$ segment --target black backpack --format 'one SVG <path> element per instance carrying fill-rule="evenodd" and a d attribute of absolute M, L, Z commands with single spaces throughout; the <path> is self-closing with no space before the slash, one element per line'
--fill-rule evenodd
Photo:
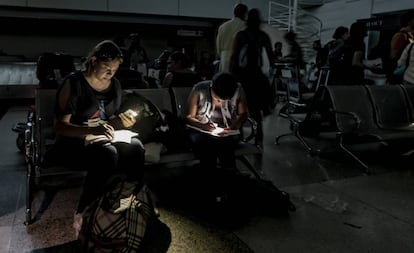
<path fill-rule="evenodd" d="M 136 117 L 136 124 L 131 127 L 131 130 L 139 134 L 139 138 L 142 142 L 144 144 L 155 141 L 157 141 L 158 132 L 162 130 L 166 123 L 165 122 L 161 110 L 151 101 L 147 98 L 135 91 L 131 92 L 125 92 L 123 95 L 121 104 L 119 112 L 124 112 L 131 109 L 139 114 Z"/>
<path fill-rule="evenodd" d="M 345 51 L 346 47 L 344 42 L 339 40 L 335 40 L 330 42 L 326 45 L 327 55 L 327 64 L 332 68 L 342 68 L 345 64 Z"/>
<path fill-rule="evenodd" d="M 144 237 L 151 219 L 156 219 L 155 211 L 151 193 L 149 189 L 145 184 L 134 181 L 128 181 L 121 177 L 116 177 L 112 182 L 105 193 L 91 204 L 85 211 L 83 215 L 83 223 L 79 235 L 79 239 L 81 243 L 82 252 L 87 253 L 93 252 L 94 253 L 116 253 L 127 252 L 129 253 L 138 252 L 142 247 Z"/>

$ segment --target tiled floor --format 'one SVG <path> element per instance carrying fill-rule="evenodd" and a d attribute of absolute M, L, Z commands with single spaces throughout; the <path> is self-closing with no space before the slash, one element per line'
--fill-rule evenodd
<path fill-rule="evenodd" d="M 161 217 L 171 233 L 171 242 L 167 252 L 239 252 L 247 247 L 256 253 L 293 252 L 305 252 L 309 253 L 324 252 L 385 252 L 414 252 L 414 178 L 412 166 L 413 159 L 407 158 L 389 161 L 381 157 L 372 157 L 366 160 L 375 173 L 371 175 L 365 175 L 357 164 L 347 157 L 337 156 L 330 158 L 310 157 L 304 150 L 298 141 L 293 137 L 282 139 L 280 145 L 274 145 L 274 136 L 289 130 L 287 122 L 275 114 L 265 119 L 265 134 L 264 153 L 261 161 L 255 161 L 264 176 L 272 180 L 276 186 L 290 193 L 297 210 L 287 218 L 260 216 L 251 217 L 244 225 L 230 231 L 216 229 L 177 213 L 161 209 Z M 0 235 L 0 253 L 21 253 L 71 242 L 74 238 L 71 227 L 72 218 L 79 191 L 79 187 L 65 189 L 58 192 L 40 220 L 29 226 L 23 225 L 25 200 L 25 169 L 23 156 L 15 147 L 16 134 L 11 131 L 11 126 L 16 122 L 25 120 L 26 107 L 12 107 L 0 121 L 1 142 L 0 147 Z M 66 252 L 57 250 L 47 252 Z"/>

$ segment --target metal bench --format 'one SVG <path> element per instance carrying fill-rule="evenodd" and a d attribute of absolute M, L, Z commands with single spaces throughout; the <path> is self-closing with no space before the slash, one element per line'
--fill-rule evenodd
<path fill-rule="evenodd" d="M 80 168 L 71 168 L 63 166 L 56 166 L 44 168 L 41 164 L 42 158 L 49 147 L 53 144 L 55 135 L 53 126 L 54 116 L 54 110 L 56 91 L 55 89 L 37 89 L 35 92 L 35 108 L 28 119 L 25 135 L 25 154 L 27 166 L 26 193 L 26 218 L 25 223 L 30 224 L 35 221 L 32 216 L 32 204 L 35 192 L 41 188 L 45 180 L 53 180 L 49 177 L 58 175 L 64 178 L 72 178 L 75 176 L 85 177 L 87 171 Z M 158 89 L 136 89 L 124 90 L 124 92 L 137 92 L 150 100 L 160 109 L 179 112 L 181 116 L 186 105 L 186 100 L 191 88 L 182 88 L 171 90 L 167 88 L 162 88 Z M 255 122 L 250 118 L 245 127 L 250 131 L 249 135 L 241 141 L 235 151 L 236 158 L 242 162 L 254 175 L 255 177 L 260 178 L 259 174 L 251 164 L 247 156 L 257 154 L 261 154 L 261 150 L 253 144 L 248 142 L 253 138 L 255 131 Z M 158 166 L 177 164 L 193 161 L 197 162 L 197 159 L 190 149 L 185 151 L 175 152 L 161 153 L 160 159 L 156 164 Z M 146 163 L 149 165 L 155 165 L 150 163 Z"/>

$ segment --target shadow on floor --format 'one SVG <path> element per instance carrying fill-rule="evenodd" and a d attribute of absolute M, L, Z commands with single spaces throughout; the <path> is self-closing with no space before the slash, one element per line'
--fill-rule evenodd
<path fill-rule="evenodd" d="M 289 216 L 289 211 L 294 211 L 295 207 L 289 198 L 288 194 L 280 190 L 269 181 L 252 178 L 248 175 L 244 175 L 233 171 L 219 170 L 204 172 L 196 165 L 188 168 L 183 174 L 165 179 L 161 180 L 157 180 L 155 184 L 151 184 L 150 187 L 157 197 L 159 206 L 173 210 L 187 217 L 191 217 L 199 222 L 218 227 L 222 229 L 230 230 L 244 226 L 254 217 L 261 215 L 272 217 L 280 217 L 285 218 Z"/>

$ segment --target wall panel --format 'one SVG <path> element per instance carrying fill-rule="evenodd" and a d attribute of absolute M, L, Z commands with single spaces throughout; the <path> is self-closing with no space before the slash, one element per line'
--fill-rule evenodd
<path fill-rule="evenodd" d="M 373 5 L 372 12 L 373 14 L 378 13 L 384 13 L 388 12 L 404 10 L 409 9 L 414 9 L 414 4 L 413 0 L 373 0 Z"/>
<path fill-rule="evenodd" d="M 222 18 L 229 19 L 233 17 L 233 8 L 235 4 L 239 2 L 235 0 L 210 0 L 206 1 L 184 0 L 179 0 L 179 16 L 192 16 L 201 17 L 218 18 Z"/>
<path fill-rule="evenodd" d="M 243 1 L 240 1 L 247 5 L 249 9 L 255 8 L 259 9 L 261 16 L 262 20 L 267 21 L 269 17 L 268 18 L 269 12 L 268 14 L 269 5 L 269 1 L 261 0 L 247 0 Z"/>
<path fill-rule="evenodd" d="M 107 0 L 52 0 L 28 0 L 28 2 L 27 6 L 30 7 L 48 8 L 67 9 L 81 10 L 102 11 L 107 11 Z"/>
<path fill-rule="evenodd" d="M 119 12 L 137 13 L 148 14 L 172 15 L 178 15 L 179 0 L 149 0 L 151 1 L 143 0 L 137 0 L 133 1 L 129 0 L 108 0 L 108 11 Z"/>
<path fill-rule="evenodd" d="M 359 19 L 369 18 L 371 15 L 371 0 L 358 0 L 354 1 L 344 0 L 327 3 L 318 8 L 314 9 L 311 13 L 322 21 L 322 26 L 321 39 L 322 45 L 332 40 L 332 35 L 338 26 L 345 26 L 349 28 L 351 24 Z"/>
<path fill-rule="evenodd" d="M 26 0 L 0 0 L 0 5 L 15 6 L 26 6 Z"/>

